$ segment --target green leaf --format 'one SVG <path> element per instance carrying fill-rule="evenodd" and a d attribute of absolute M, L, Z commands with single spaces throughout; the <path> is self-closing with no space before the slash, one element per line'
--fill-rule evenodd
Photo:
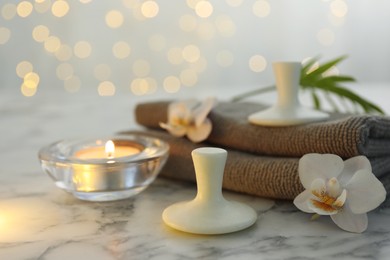
<path fill-rule="evenodd" d="M 356 81 L 353 77 L 340 75 L 334 75 L 330 76 L 324 77 L 319 80 L 321 83 L 322 81 L 329 82 L 354 82 Z"/>
<path fill-rule="evenodd" d="M 314 77 L 322 77 L 322 74 L 329 70 L 330 69 L 335 66 L 340 62 L 346 58 L 346 56 L 342 56 L 340 57 L 335 59 L 324 64 L 319 66 L 319 67 L 307 74 L 307 77 L 311 78 Z"/>
<path fill-rule="evenodd" d="M 316 110 L 320 109 L 321 105 L 320 99 L 319 98 L 315 91 L 312 91 L 311 94 L 312 94 L 312 98 L 315 109 L 318 109 Z"/>
<path fill-rule="evenodd" d="M 303 65 L 301 72 L 301 79 L 302 77 L 302 76 L 307 74 L 314 64 L 317 62 L 318 58 L 311 58 L 307 63 Z"/>
<path fill-rule="evenodd" d="M 367 113 L 373 113 L 378 112 L 376 113 L 384 114 L 384 112 L 381 108 L 369 101 L 358 95 L 352 91 L 342 87 L 335 84 L 328 84 L 325 82 L 318 82 L 316 86 L 318 88 L 336 94 L 341 97 L 344 97 L 348 99 L 352 102 L 359 104 L 364 110 Z"/>

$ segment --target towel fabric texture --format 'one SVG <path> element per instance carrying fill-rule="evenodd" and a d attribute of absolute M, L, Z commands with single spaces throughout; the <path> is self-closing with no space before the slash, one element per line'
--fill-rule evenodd
<path fill-rule="evenodd" d="M 172 178 L 195 181 L 195 175 L 191 157 L 191 150 L 201 146 L 217 146 L 228 150 L 228 158 L 225 170 L 223 186 L 226 189 L 264 197 L 284 199 L 292 199 L 303 190 L 297 173 L 299 158 L 308 153 L 330 153 L 339 155 L 345 159 L 359 155 L 364 155 L 368 157 L 372 165 L 374 174 L 380 179 L 387 180 L 390 172 L 390 118 L 382 116 L 355 115 L 349 116 L 334 113 L 327 121 L 288 127 L 270 127 L 253 125 L 248 122 L 247 118 L 251 113 L 258 112 L 266 107 L 252 103 L 219 103 L 209 115 L 213 125 L 213 130 L 205 142 L 200 144 L 193 144 L 185 138 L 174 137 L 164 131 L 157 131 L 160 122 L 167 122 L 167 112 L 170 101 L 159 101 L 140 104 L 135 108 L 135 116 L 138 123 L 150 129 L 138 133 L 157 137 L 168 142 L 171 146 L 170 157 L 166 165 L 163 169 L 161 175 Z"/>

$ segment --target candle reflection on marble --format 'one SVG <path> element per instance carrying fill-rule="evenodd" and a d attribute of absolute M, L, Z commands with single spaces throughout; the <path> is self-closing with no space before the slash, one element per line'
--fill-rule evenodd
<path fill-rule="evenodd" d="M 139 193 L 143 190 L 154 180 L 167 159 L 169 147 L 166 143 L 158 139 L 135 135 L 121 136 L 109 138 L 93 140 L 64 141 L 56 143 L 41 149 L 39 156 L 43 168 L 55 181 L 57 186 L 71 193 L 78 198 L 85 200 L 100 201 L 106 201 L 127 198 Z"/>

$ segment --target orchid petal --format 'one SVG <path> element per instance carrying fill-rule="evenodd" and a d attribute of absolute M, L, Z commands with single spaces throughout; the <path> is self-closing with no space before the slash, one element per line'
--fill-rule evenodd
<path fill-rule="evenodd" d="M 361 233 L 367 229 L 368 223 L 368 219 L 367 214 L 354 214 L 348 207 L 344 207 L 343 210 L 339 211 L 339 213 L 334 215 L 331 215 L 331 218 L 336 225 L 342 229 L 351 232 L 357 233 Z"/>
<path fill-rule="evenodd" d="M 173 124 L 179 119 L 185 121 L 190 121 L 192 116 L 191 115 L 191 110 L 193 106 L 198 103 L 194 100 L 185 100 L 187 101 L 175 102 L 171 103 L 168 108 L 168 123 Z"/>
<path fill-rule="evenodd" d="M 345 203 L 347 196 L 347 191 L 344 189 L 341 194 L 336 200 L 333 204 L 335 207 L 339 208 L 343 207 L 343 206 Z"/>
<path fill-rule="evenodd" d="M 333 207 L 326 204 L 315 199 L 312 199 L 308 200 L 308 206 L 311 210 L 320 215 L 333 215 L 338 213 L 338 209 L 334 208 Z"/>
<path fill-rule="evenodd" d="M 324 180 L 322 179 L 315 179 L 312 183 L 310 189 L 311 191 L 314 195 L 323 196 L 326 194 L 326 185 Z"/>
<path fill-rule="evenodd" d="M 314 213 L 314 211 L 308 207 L 308 201 L 310 198 L 312 196 L 310 191 L 309 190 L 305 190 L 296 197 L 293 202 L 296 207 L 300 210 L 307 213 Z"/>
<path fill-rule="evenodd" d="M 171 134 L 177 137 L 181 137 L 185 135 L 187 131 L 187 129 L 185 127 L 181 126 L 176 126 L 160 122 L 160 127 L 166 130 Z"/>
<path fill-rule="evenodd" d="M 375 176 L 372 172 L 367 170 L 368 169 L 364 169 L 356 172 L 350 180 L 345 187 L 348 191 L 348 202 L 352 212 L 358 214 L 364 213 L 372 210 L 379 206 L 386 198 L 386 191 L 383 185 Z"/>
<path fill-rule="evenodd" d="M 329 179 L 333 177 L 337 177 L 342 171 L 344 166 L 343 160 L 339 156 L 331 154 L 317 154 L 313 153 L 311 154 L 307 154 L 302 157 L 299 162 L 299 176 L 302 184 L 306 189 L 310 188 L 311 183 L 316 179 L 319 178 L 325 179 Z"/>
<path fill-rule="evenodd" d="M 331 178 L 328 182 L 328 192 L 329 196 L 334 197 L 338 197 L 340 195 L 341 191 L 340 185 L 338 180 L 336 179 L 338 178 Z"/>
<path fill-rule="evenodd" d="M 191 141 L 196 143 L 199 142 L 204 141 L 208 137 L 211 132 L 212 128 L 212 124 L 210 120 L 207 117 L 206 120 L 200 126 L 196 127 L 189 127 L 187 132 L 187 136 Z"/>
<path fill-rule="evenodd" d="M 204 122 L 207 116 L 216 104 L 216 99 L 214 98 L 208 98 L 203 102 L 202 102 L 200 106 L 196 107 L 193 111 L 193 114 L 195 125 L 198 127 Z"/>
<path fill-rule="evenodd" d="M 352 178 L 355 173 L 359 170 L 365 169 L 371 172 L 372 172 L 372 168 L 369 160 L 364 156 L 356 156 L 344 161 L 344 168 L 339 178 L 341 184 L 344 185 Z"/>

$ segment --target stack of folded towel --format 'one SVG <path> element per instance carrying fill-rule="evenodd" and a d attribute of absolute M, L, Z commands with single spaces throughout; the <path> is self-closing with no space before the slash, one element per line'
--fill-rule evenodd
<path fill-rule="evenodd" d="M 327 121 L 302 125 L 285 127 L 271 127 L 252 125 L 247 120 L 248 115 L 264 109 L 262 105 L 250 103 L 219 103 L 209 115 L 213 125 L 213 130 L 205 142 L 196 145 L 185 138 L 178 138 L 171 135 L 159 127 L 159 122 L 167 122 L 167 112 L 170 101 L 160 101 L 140 104 L 136 107 L 135 114 L 138 123 L 148 129 L 144 131 L 132 131 L 132 133 L 140 133 L 160 138 L 170 144 L 170 156 L 161 173 L 162 176 L 184 180 L 195 181 L 195 174 L 190 152 L 196 148 L 203 146 L 212 146 L 224 148 L 228 151 L 228 156 L 223 183 L 224 189 L 270 198 L 287 199 L 294 199 L 303 189 L 300 182 L 297 169 L 300 157 L 308 153 L 329 153 L 336 154 L 345 159 L 359 155 L 366 155 L 372 164 L 373 172 L 384 184 L 386 189 L 390 190 L 390 118 L 381 116 L 350 116 L 334 114 Z"/>

